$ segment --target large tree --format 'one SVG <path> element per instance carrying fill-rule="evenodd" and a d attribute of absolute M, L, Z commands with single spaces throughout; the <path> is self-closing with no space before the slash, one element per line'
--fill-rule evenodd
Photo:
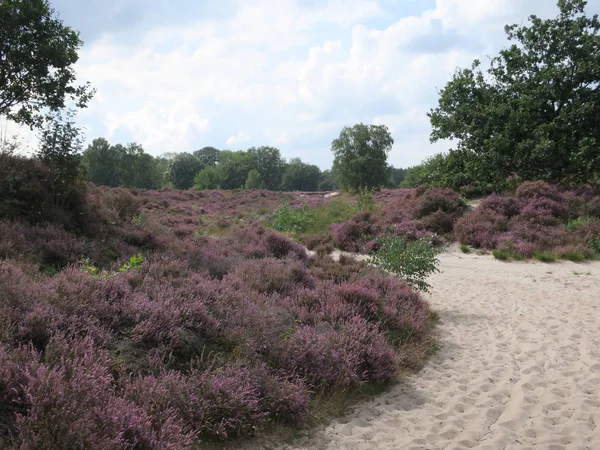
<path fill-rule="evenodd" d="M 257 171 L 264 182 L 267 189 L 271 190 L 275 190 L 279 189 L 285 164 L 278 149 L 273 147 L 263 146 L 257 148 L 253 147 L 248 149 L 247 153 L 249 160 L 250 166 Z"/>
<path fill-rule="evenodd" d="M 353 126 L 343 128 L 338 138 L 333 141 L 331 149 L 335 156 L 333 166 L 333 171 L 340 188 L 351 190 L 378 188 L 383 186 L 388 182 L 390 175 L 389 167 L 387 163 L 387 156 L 394 142 L 389 130 L 385 125 L 365 125 L 361 123 Z"/>
<path fill-rule="evenodd" d="M 235 189 L 244 188 L 249 173 L 252 168 L 248 154 L 244 151 L 235 151 L 223 150 L 220 155 L 220 159 L 216 169 L 218 184 L 221 189 Z"/>
<path fill-rule="evenodd" d="M 321 172 L 318 166 L 305 163 L 299 158 L 292 158 L 286 166 L 285 169 L 282 180 L 282 189 L 288 191 L 317 191 L 321 175 Z"/>
<path fill-rule="evenodd" d="M 208 146 L 194 152 L 194 156 L 202 162 L 205 167 L 211 167 L 215 166 L 218 162 L 220 157 L 220 150 L 213 147 Z"/>
<path fill-rule="evenodd" d="M 194 183 L 194 178 L 204 167 L 201 161 L 197 159 L 194 155 L 185 152 L 177 155 L 170 163 L 168 176 L 169 180 L 175 187 L 175 188 L 184 190 L 192 187 Z"/>
<path fill-rule="evenodd" d="M 530 15 L 528 26 L 511 25 L 505 28 L 508 39 L 516 43 L 501 51 L 491 62 L 489 69 L 483 72 L 479 61 L 475 61 L 471 68 L 459 70 L 440 93 L 439 106 L 428 113 L 433 127 L 431 140 L 456 139 L 464 166 L 473 168 L 475 177 L 480 181 L 497 182 L 515 173 L 525 179 L 565 180 L 583 181 L 598 175 L 600 170 L 600 22 L 597 15 L 588 18 L 585 13 L 585 0 L 558 0 L 559 14 L 555 19 L 544 20 Z"/>
<path fill-rule="evenodd" d="M 120 179 L 119 168 L 121 155 L 115 147 L 110 144 L 105 138 L 96 138 L 92 142 L 83 153 L 82 164 L 85 170 L 88 179 L 97 186 L 101 185 L 115 187 L 120 185 Z"/>
<path fill-rule="evenodd" d="M 1 0 L 0 5 L 0 114 L 12 120 L 32 127 L 42 125 L 47 110 L 56 111 L 63 109 L 68 103 L 73 102 L 78 107 L 85 107 L 93 93 L 88 84 L 80 86 L 75 84 L 76 76 L 73 66 L 78 61 L 78 51 L 82 44 L 78 33 L 62 23 L 57 17 L 47 0 Z"/>

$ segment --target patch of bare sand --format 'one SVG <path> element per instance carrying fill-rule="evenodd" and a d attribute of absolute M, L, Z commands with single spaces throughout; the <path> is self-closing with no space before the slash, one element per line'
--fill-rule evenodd
<path fill-rule="evenodd" d="M 440 256 L 442 273 L 430 277 L 433 294 L 428 298 L 441 317 L 438 328 L 441 348 L 424 369 L 382 396 L 357 406 L 345 417 L 332 423 L 323 430 L 313 431 L 285 449 L 518 449 L 600 449 L 600 361 L 600 262 L 576 263 L 500 262 L 489 256 L 465 254 L 452 250 Z"/>

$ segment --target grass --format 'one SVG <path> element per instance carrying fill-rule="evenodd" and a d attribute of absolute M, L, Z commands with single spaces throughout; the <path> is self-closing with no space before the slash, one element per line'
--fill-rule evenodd
<path fill-rule="evenodd" d="M 461 244 L 460 246 L 460 250 L 464 253 L 466 254 L 471 253 L 471 250 L 469 246 L 465 244 Z"/>
<path fill-rule="evenodd" d="M 547 263 L 555 262 L 557 258 L 556 255 L 550 252 L 538 252 L 534 254 L 534 257 L 538 260 L 542 262 Z"/>
<path fill-rule="evenodd" d="M 342 197 L 325 204 L 312 208 L 305 206 L 297 208 L 293 208 L 286 204 L 280 205 L 274 213 L 269 225 L 276 230 L 289 233 L 294 238 L 299 239 L 303 236 L 310 236 L 327 232 L 330 224 L 342 222 L 349 219 L 361 210 L 352 201 L 352 196 L 348 194 L 343 194 Z"/>
<path fill-rule="evenodd" d="M 585 261 L 586 257 L 583 253 L 579 252 L 567 252 L 562 256 L 566 259 L 573 262 L 580 262 Z"/>
<path fill-rule="evenodd" d="M 591 276 L 591 271 L 585 272 L 581 272 L 573 271 L 573 274 L 577 276 Z"/>
<path fill-rule="evenodd" d="M 509 260 L 511 258 L 511 254 L 509 251 L 505 250 L 494 249 L 493 251 L 492 249 L 492 254 L 496 260 L 497 259 L 503 261 Z"/>

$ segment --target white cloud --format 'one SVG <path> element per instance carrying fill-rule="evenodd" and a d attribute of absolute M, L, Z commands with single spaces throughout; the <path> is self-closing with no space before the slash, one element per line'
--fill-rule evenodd
<path fill-rule="evenodd" d="M 425 113 L 437 104 L 437 90 L 445 85 L 456 68 L 470 65 L 473 59 L 495 54 L 505 44 L 503 26 L 507 23 L 525 23 L 528 14 L 556 15 L 555 1 L 545 0 L 437 0 L 434 7 L 411 16 L 403 12 L 406 3 L 387 0 L 255 0 L 242 2 L 232 17 L 217 19 L 192 17 L 175 25 L 152 28 L 128 41 L 108 35 L 83 49 L 77 69 L 81 79 L 90 81 L 99 91 L 89 108 L 80 115 L 81 123 L 97 134 L 87 137 L 129 135 L 154 154 L 170 151 L 189 151 L 204 145 L 280 145 L 284 157 L 300 156 L 325 168 L 331 163 L 330 144 L 343 126 L 358 122 L 386 124 L 392 129 L 396 143 L 389 159 L 397 166 L 412 164 L 433 153 L 447 149 L 448 143 L 429 145 L 430 126 Z M 600 0 L 590 0 L 588 9 L 591 13 L 600 10 Z M 410 2 L 413 10 L 419 2 Z"/>
<path fill-rule="evenodd" d="M 237 133 L 237 135 L 229 137 L 226 141 L 225 143 L 228 145 L 240 144 L 241 143 L 249 142 L 252 139 L 248 136 L 247 136 L 245 132 L 241 131 Z"/>

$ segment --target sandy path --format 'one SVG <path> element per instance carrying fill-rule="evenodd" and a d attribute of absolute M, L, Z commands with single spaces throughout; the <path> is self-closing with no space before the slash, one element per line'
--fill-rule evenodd
<path fill-rule="evenodd" d="M 455 250 L 440 256 L 442 273 L 430 278 L 434 293 L 429 299 L 441 317 L 438 329 L 441 349 L 423 370 L 389 392 L 369 402 L 357 406 L 346 418 L 336 421 L 323 430 L 314 432 L 287 449 L 517 449 L 540 448 L 555 450 L 566 449 L 600 449 L 600 385 L 600 262 L 578 264 L 563 262 L 550 264 L 514 262 L 502 263 L 490 256 L 464 255 Z"/>

